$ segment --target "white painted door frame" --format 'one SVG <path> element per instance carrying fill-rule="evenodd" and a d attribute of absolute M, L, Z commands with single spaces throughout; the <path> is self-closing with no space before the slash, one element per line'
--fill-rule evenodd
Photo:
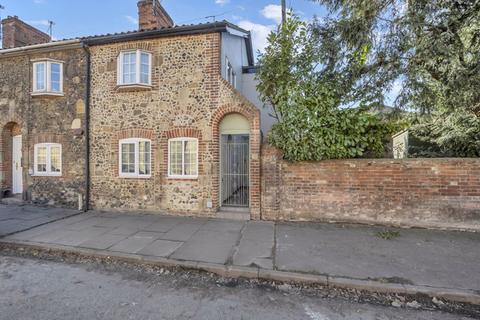
<path fill-rule="evenodd" d="M 17 135 L 12 138 L 12 194 L 19 194 L 23 193 L 23 180 L 22 157 L 22 135 Z"/>

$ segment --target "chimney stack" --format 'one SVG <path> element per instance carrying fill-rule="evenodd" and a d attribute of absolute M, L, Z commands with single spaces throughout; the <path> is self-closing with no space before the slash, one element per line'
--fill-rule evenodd
<path fill-rule="evenodd" d="M 51 41 L 51 39 L 49 35 L 29 25 L 22 21 L 16 16 L 8 16 L 7 18 L 1 21 L 2 25 L 2 48 L 7 49 L 31 45 L 38 44 L 47 43 Z"/>
<path fill-rule="evenodd" d="M 159 0 L 139 0 L 137 6 L 138 6 L 139 22 L 139 30 L 148 30 L 160 28 L 164 28 L 173 27 L 174 23 L 170 16 L 160 4 Z"/>

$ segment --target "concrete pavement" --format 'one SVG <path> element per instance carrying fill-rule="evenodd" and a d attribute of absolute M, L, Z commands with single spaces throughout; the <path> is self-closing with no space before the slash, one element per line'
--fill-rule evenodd
<path fill-rule="evenodd" d="M 26 230 L 47 223 L 68 217 L 79 213 L 79 211 L 73 210 L 54 208 L 41 208 L 30 206 L 6 205 L 0 203 L 0 237 Z"/>
<path fill-rule="evenodd" d="M 316 282 L 341 286 L 357 285 L 359 289 L 376 291 L 436 294 L 440 293 L 461 301 L 480 303 L 480 249 L 480 234 L 475 233 L 413 229 L 391 229 L 399 234 L 388 241 L 378 235 L 384 228 L 352 225 L 281 223 L 251 221 L 247 222 L 152 215 L 92 212 L 71 217 L 8 236 L 1 240 L 5 243 L 36 246 L 42 248 L 92 253 L 107 256 L 127 257 L 145 261 L 195 267 L 222 274 L 230 270 L 229 275 L 237 275 L 275 280 Z"/>
<path fill-rule="evenodd" d="M 309 224 L 277 224 L 276 267 L 280 270 L 306 272 L 359 279 L 378 280 L 393 283 L 462 289 L 480 290 L 480 233 L 475 233 L 418 229 L 391 229 L 398 231 L 400 235 L 394 239 L 386 240 L 376 235 L 386 228 L 349 225 Z"/>

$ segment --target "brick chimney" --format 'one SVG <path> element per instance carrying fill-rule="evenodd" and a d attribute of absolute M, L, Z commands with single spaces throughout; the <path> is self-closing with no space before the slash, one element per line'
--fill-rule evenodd
<path fill-rule="evenodd" d="M 2 48 L 5 49 L 13 48 L 36 44 L 47 43 L 51 41 L 51 39 L 49 35 L 29 25 L 22 21 L 16 16 L 8 16 L 7 18 L 1 21 L 3 33 L 2 38 Z"/>
<path fill-rule="evenodd" d="M 160 4 L 159 0 L 139 0 L 137 6 L 138 6 L 139 20 L 139 30 L 147 30 L 159 28 L 163 28 L 172 27 L 174 23 L 170 16 Z"/>

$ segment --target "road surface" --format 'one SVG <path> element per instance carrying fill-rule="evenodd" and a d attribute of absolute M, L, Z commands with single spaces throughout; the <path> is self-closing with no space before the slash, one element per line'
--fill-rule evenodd
<path fill-rule="evenodd" d="M 452 314 L 354 303 L 341 299 L 329 299 L 306 295 L 290 290 L 278 290 L 267 286 L 227 283 L 212 278 L 204 280 L 207 276 L 193 275 L 187 272 L 173 274 L 168 271 L 148 273 L 130 269 L 112 270 L 105 266 L 91 263 L 74 265 L 63 263 L 24 258 L 0 256 L 0 320 L 24 320 L 109 319 L 115 320 L 124 319 L 246 319 L 276 320 L 289 319 L 326 320 L 353 319 L 358 320 L 393 320 L 397 319 L 466 320 L 470 318 Z"/>

